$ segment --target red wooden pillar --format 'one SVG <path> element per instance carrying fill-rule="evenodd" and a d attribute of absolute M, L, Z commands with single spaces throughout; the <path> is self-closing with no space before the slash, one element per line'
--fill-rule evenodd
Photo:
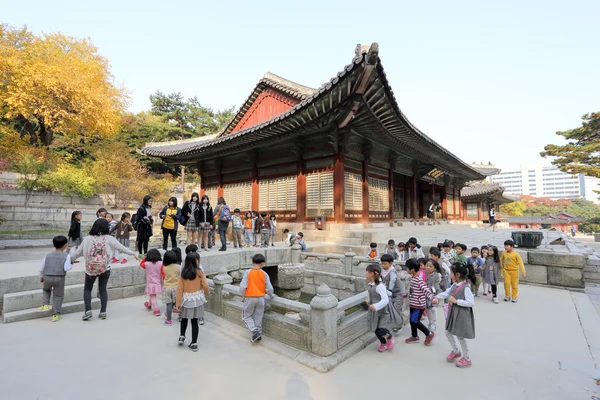
<path fill-rule="evenodd" d="M 441 199 L 442 215 L 442 219 L 448 219 L 447 210 L 447 199 L 446 201 L 447 193 L 447 186 L 443 186 L 441 189 Z"/>
<path fill-rule="evenodd" d="M 344 178 L 344 154 L 338 153 L 335 158 L 334 171 L 334 219 L 335 223 L 343 223 L 345 220 L 345 206 L 344 197 L 345 193 Z"/>
<path fill-rule="evenodd" d="M 478 203 L 477 214 L 477 220 L 480 221 L 482 220 L 482 211 L 483 201 L 479 201 Z"/>
<path fill-rule="evenodd" d="M 251 189 L 252 193 L 252 197 L 251 206 L 253 211 L 255 211 L 259 210 L 259 189 L 258 174 L 258 170 L 257 166 L 255 162 L 253 162 L 252 165 L 251 175 L 252 183 L 252 187 Z"/>
<path fill-rule="evenodd" d="M 304 164 L 302 159 L 297 160 L 297 197 L 296 218 L 296 222 L 304 222 L 306 215 L 306 175 L 304 169 Z"/>
<path fill-rule="evenodd" d="M 362 220 L 365 224 L 369 222 L 369 204 L 368 181 L 368 165 L 366 159 L 362 163 L 362 193 L 363 213 Z"/>
<path fill-rule="evenodd" d="M 435 185 L 433 184 L 431 184 L 431 189 L 429 195 L 430 200 L 430 204 L 434 204 L 433 213 L 433 217 L 434 221 L 436 219 L 435 212 Z"/>
<path fill-rule="evenodd" d="M 388 180 L 389 194 L 389 219 L 392 223 L 393 222 L 395 218 L 394 201 L 394 174 L 392 169 L 388 169 L 389 176 Z"/>
<path fill-rule="evenodd" d="M 418 200 L 417 189 L 417 179 L 415 175 L 413 175 L 412 178 L 412 191 L 411 195 L 412 215 L 411 217 L 415 220 L 419 219 L 418 213 L 419 213 L 418 207 L 418 203 L 417 198 Z"/>

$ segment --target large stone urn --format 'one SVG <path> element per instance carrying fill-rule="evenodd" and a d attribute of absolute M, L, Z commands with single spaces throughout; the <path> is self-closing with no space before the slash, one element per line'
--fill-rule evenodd
<path fill-rule="evenodd" d="M 301 295 L 301 290 L 304 285 L 305 267 L 303 263 L 288 263 L 286 264 L 282 264 L 278 266 L 278 271 L 277 275 L 278 287 L 283 290 L 283 297 L 292 300 L 299 300 Z"/>

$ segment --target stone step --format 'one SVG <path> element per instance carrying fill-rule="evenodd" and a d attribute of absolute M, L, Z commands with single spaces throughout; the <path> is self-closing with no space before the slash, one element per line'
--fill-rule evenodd
<path fill-rule="evenodd" d="M 586 272 L 600 272 L 600 266 L 586 264 L 583 269 L 585 273 Z"/>
<path fill-rule="evenodd" d="M 597 281 L 595 280 L 600 280 L 600 272 L 590 272 L 584 271 L 583 276 L 584 276 L 584 280 L 588 281 L 592 280 Z"/>
<path fill-rule="evenodd" d="M 43 293 L 41 287 L 39 289 L 13 293 L 5 294 L 3 300 L 2 315 L 10 312 L 23 310 L 40 307 L 42 305 Z M 65 286 L 64 298 L 63 303 L 70 303 L 83 300 L 83 284 Z M 52 305 L 52 299 L 50 303 Z"/>
<path fill-rule="evenodd" d="M 3 323 L 8 323 L 24 321 L 33 319 L 46 318 L 52 316 L 52 309 L 45 311 L 38 311 L 36 307 L 31 309 L 28 309 L 10 312 L 2 315 Z M 72 313 L 81 312 L 85 310 L 84 301 L 75 301 L 77 302 L 63 303 L 61 315 Z M 100 300 L 96 298 L 92 298 L 92 309 L 100 309 Z"/>
<path fill-rule="evenodd" d="M 352 238 L 343 237 L 339 237 L 335 238 L 335 244 L 341 244 L 358 246 L 367 245 L 362 238 Z"/>

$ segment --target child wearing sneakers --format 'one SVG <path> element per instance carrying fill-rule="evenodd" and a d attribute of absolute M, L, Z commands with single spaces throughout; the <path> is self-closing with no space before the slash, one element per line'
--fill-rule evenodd
<path fill-rule="evenodd" d="M 242 231 L 244 227 L 240 215 L 240 209 L 235 207 L 234 212 L 232 219 L 232 240 L 235 248 L 243 248 L 243 241 L 242 237 L 243 237 Z"/>
<path fill-rule="evenodd" d="M 199 330 L 199 325 L 198 320 L 204 313 L 204 305 L 209 294 L 209 289 L 208 282 L 204 273 L 199 267 L 200 258 L 198 254 L 192 252 L 187 255 L 184 267 L 179 278 L 176 301 L 176 308 L 180 310 L 180 317 L 182 318 L 180 326 L 180 336 L 178 340 L 178 345 L 182 346 L 185 341 L 185 336 L 189 320 L 191 320 L 192 338 L 189 348 L 196 353 L 197 349 L 197 342 Z"/>
<path fill-rule="evenodd" d="M 483 273 L 484 285 L 489 287 L 492 295 L 492 301 L 497 304 L 498 303 L 497 292 L 497 287 L 499 275 L 499 271 L 498 271 L 500 259 L 499 260 L 498 249 L 494 246 L 490 246 L 487 250 L 487 254 L 484 265 L 483 269 Z M 486 294 L 484 291 L 484 297 Z"/>
<path fill-rule="evenodd" d="M 406 263 L 407 270 L 411 277 L 409 294 L 408 295 L 410 303 L 410 314 L 411 336 L 404 341 L 408 344 L 420 342 L 417 332 L 418 329 L 426 335 L 425 345 L 429 345 L 435 336 L 435 333 L 431 331 L 420 321 L 426 308 L 427 298 L 433 302 L 434 298 L 433 294 L 421 277 L 419 273 L 420 268 L 418 260 L 411 258 Z"/>
<path fill-rule="evenodd" d="M 442 280 L 442 270 L 438 263 L 434 259 L 429 259 L 426 263 L 425 269 L 427 274 L 426 280 L 428 288 L 430 288 L 433 294 L 436 295 L 442 292 L 440 284 Z M 436 332 L 437 310 L 437 305 L 431 301 L 427 299 L 426 306 L 426 311 L 429 324 L 428 328 L 432 331 Z"/>
<path fill-rule="evenodd" d="M 398 274 L 393 264 L 394 258 L 388 254 L 381 255 L 381 261 L 382 269 L 381 274 L 382 280 L 386 288 L 391 294 L 391 303 L 396 314 L 393 319 L 397 321 L 397 325 L 393 327 L 393 333 L 397 334 L 402 328 L 404 324 L 403 318 L 401 313 L 402 311 L 403 296 L 406 292 L 405 287 L 403 283 L 398 276 Z"/>
<path fill-rule="evenodd" d="M 165 323 L 168 327 L 172 325 L 172 313 L 176 302 L 177 290 L 180 273 L 180 266 L 177 262 L 177 256 L 175 252 L 171 250 L 164 253 L 162 273 L 163 281 L 163 287 L 162 296 L 163 302 L 166 306 Z"/>
<path fill-rule="evenodd" d="M 368 296 L 366 300 L 369 308 L 368 319 L 368 323 L 371 331 L 373 331 L 381 343 L 378 349 L 380 353 L 394 348 L 394 338 L 390 330 L 402 323 L 395 318 L 396 311 L 390 302 L 386 287 L 381 280 L 381 267 L 377 264 L 371 264 L 367 266 L 365 276 L 368 282 Z"/>
<path fill-rule="evenodd" d="M 37 309 L 41 312 L 50 309 L 50 298 L 53 297 L 52 312 L 52 321 L 57 322 L 60 318 L 61 310 L 63 301 L 66 276 L 66 272 L 72 269 L 71 258 L 69 254 L 65 251 L 68 246 L 68 239 L 64 236 L 60 235 L 53 238 L 52 242 L 55 249 L 56 250 L 46 255 L 41 265 L 40 272 L 40 282 L 43 283 L 43 305 Z"/>
<path fill-rule="evenodd" d="M 437 295 L 437 299 L 448 299 L 448 303 L 444 307 L 444 312 L 446 316 L 446 336 L 451 345 L 452 351 L 446 358 L 448 362 L 453 362 L 459 359 L 456 366 L 460 368 L 467 368 L 471 366 L 471 362 L 466 339 L 475 339 L 475 323 L 473 310 L 474 302 L 474 297 L 470 287 L 469 283 L 474 284 L 476 280 L 475 273 L 472 265 L 458 262 L 453 264 L 451 268 L 454 284 L 444 292 Z M 462 351 L 462 357 L 456 343 L 455 336 L 458 340 Z"/>
<path fill-rule="evenodd" d="M 157 295 L 162 294 L 162 287 L 161 283 L 164 278 L 163 272 L 163 264 L 160 252 L 156 249 L 149 250 L 145 259 L 139 265 L 146 270 L 146 285 L 145 294 L 149 296 L 149 300 L 144 303 L 145 308 L 149 311 L 152 310 L 155 316 L 160 316 L 160 309 L 157 300 Z"/>
<path fill-rule="evenodd" d="M 505 302 L 512 300 L 513 304 L 518 302 L 519 268 L 524 278 L 526 277 L 526 272 L 523 261 L 519 253 L 514 251 L 514 243 L 512 240 L 508 240 L 504 242 L 505 251 L 500 258 L 500 268 L 502 268 L 504 274 Z"/>
<path fill-rule="evenodd" d="M 247 213 L 246 211 L 246 217 L 244 221 L 244 247 L 247 248 L 252 247 L 254 243 L 254 221 L 252 217 L 252 212 L 248 211 Z"/>
<path fill-rule="evenodd" d="M 267 273 L 262 270 L 266 260 L 263 254 L 255 254 L 252 258 L 252 268 L 245 271 L 243 278 L 240 284 L 240 293 L 244 294 L 242 314 L 242 320 L 252 334 L 251 341 L 253 343 L 261 340 L 262 330 L 262 323 L 264 312 L 266 296 L 274 297 L 274 290 L 269 277 Z"/>

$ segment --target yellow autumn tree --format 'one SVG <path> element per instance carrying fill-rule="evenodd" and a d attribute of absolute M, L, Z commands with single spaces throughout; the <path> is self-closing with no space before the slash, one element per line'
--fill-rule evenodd
<path fill-rule="evenodd" d="M 22 135 L 28 135 L 32 144 L 41 143 L 46 146 L 50 145 L 55 135 L 111 137 L 118 131 L 121 114 L 126 107 L 127 97 L 125 90 L 116 86 L 107 61 L 89 39 L 80 39 L 58 33 L 46 34 L 38 36 L 32 34 L 25 28 L 15 28 L 5 24 L 0 26 L 0 95 L 0 118 L 13 121 Z"/>

